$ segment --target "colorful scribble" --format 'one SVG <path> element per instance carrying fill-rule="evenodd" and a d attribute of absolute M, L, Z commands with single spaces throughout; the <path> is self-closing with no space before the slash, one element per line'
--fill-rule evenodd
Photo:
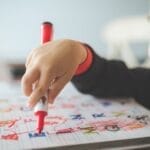
<path fill-rule="evenodd" d="M 1 117 L 0 124 L 0 140 L 7 141 L 11 142 L 12 141 L 22 142 L 21 138 L 28 138 L 28 140 L 32 140 L 48 138 L 51 139 L 51 136 L 55 135 L 55 137 L 61 137 L 64 133 L 64 136 L 69 136 L 73 134 L 73 136 L 78 135 L 82 135 L 82 138 L 86 139 L 86 135 L 87 136 L 94 140 L 94 136 L 99 136 L 104 133 L 112 135 L 123 131 L 126 132 L 130 131 L 130 132 L 145 128 L 145 127 L 149 127 L 150 123 L 150 118 L 148 114 L 144 113 L 140 113 L 134 112 L 130 108 L 128 104 L 127 106 L 125 101 L 122 105 L 120 101 L 118 106 L 116 102 L 100 100 L 95 102 L 89 99 L 86 101 L 82 97 L 80 101 L 80 95 L 72 96 L 67 99 L 63 98 L 64 97 L 59 98 L 57 105 L 49 105 L 49 113 L 45 120 L 45 124 L 43 132 L 40 134 L 36 133 L 35 129 L 36 123 L 36 119 L 33 113 L 33 111 L 21 103 L 22 104 L 13 104 L 8 101 L 8 105 L 0 106 Z M 11 113 L 5 113 L 9 111 Z"/>
<path fill-rule="evenodd" d="M 18 140 L 19 137 L 18 136 L 16 133 L 12 133 L 12 134 L 5 135 L 1 135 L 1 139 L 6 140 Z"/>
<path fill-rule="evenodd" d="M 0 121 L 0 127 L 8 126 L 7 127 L 9 128 L 15 125 L 16 122 L 20 120 L 18 119 L 13 119 L 15 120 L 10 120 Z"/>

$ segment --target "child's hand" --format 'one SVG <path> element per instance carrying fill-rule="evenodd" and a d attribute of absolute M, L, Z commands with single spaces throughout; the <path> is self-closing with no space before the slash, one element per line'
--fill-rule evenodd
<path fill-rule="evenodd" d="M 78 42 L 71 40 L 56 40 L 58 41 L 49 42 L 36 49 L 33 50 L 28 57 L 26 63 L 26 72 L 23 77 L 22 80 L 22 84 L 23 90 L 26 96 L 29 96 L 29 106 L 32 107 L 36 104 L 43 95 L 48 91 L 48 99 L 50 103 L 54 103 L 53 102 L 55 98 L 63 88 L 66 84 L 66 83 L 70 81 L 74 74 L 79 64 L 83 62 L 85 60 L 86 56 L 86 51 L 84 47 Z M 33 89 L 33 85 L 36 85 L 34 86 L 34 91 Z"/>

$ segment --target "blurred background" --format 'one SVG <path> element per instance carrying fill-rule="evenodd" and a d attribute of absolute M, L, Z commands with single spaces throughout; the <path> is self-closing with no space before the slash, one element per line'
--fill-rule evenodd
<path fill-rule="evenodd" d="M 109 59 L 120 59 L 126 62 L 126 64 L 130 67 L 142 66 L 149 67 L 149 53 L 148 46 L 149 48 L 150 30 L 150 22 L 149 24 L 150 17 L 148 17 L 149 13 L 149 0 L 23 0 L 0 0 L 0 64 L 4 70 L 1 74 L 3 79 L 8 76 L 3 72 L 10 72 L 5 68 L 9 67 L 14 76 L 18 75 L 22 71 L 22 67 L 25 61 L 26 55 L 34 48 L 40 45 L 40 26 L 43 21 L 51 21 L 54 25 L 55 34 L 54 39 L 69 38 L 79 40 L 87 43 L 91 45 L 98 54 Z"/>

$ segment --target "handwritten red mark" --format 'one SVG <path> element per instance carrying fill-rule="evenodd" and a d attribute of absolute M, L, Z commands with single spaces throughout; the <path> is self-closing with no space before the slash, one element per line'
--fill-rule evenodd
<path fill-rule="evenodd" d="M 64 129 L 60 129 L 56 131 L 56 134 L 62 134 L 67 133 L 71 133 L 75 131 L 73 128 L 66 128 Z"/>
<path fill-rule="evenodd" d="M 4 135 L 1 136 L 1 139 L 8 140 L 18 140 L 18 135 L 15 133 L 12 134 Z"/>
<path fill-rule="evenodd" d="M 46 119 L 45 123 L 44 121 L 45 125 L 52 125 L 64 123 L 66 120 L 66 118 L 59 116 L 48 116 Z"/>
<path fill-rule="evenodd" d="M 44 124 L 47 125 L 54 125 L 60 123 L 56 121 L 45 121 Z"/>
<path fill-rule="evenodd" d="M 8 125 L 9 128 L 15 125 L 15 123 L 19 120 L 16 119 L 14 120 L 12 120 L 0 121 L 0 127 L 2 127 Z"/>
<path fill-rule="evenodd" d="M 63 103 L 62 106 L 62 108 L 75 108 L 75 105 L 70 103 Z"/>
<path fill-rule="evenodd" d="M 17 120 L 11 120 L 11 122 L 8 126 L 9 128 L 15 125 L 15 123 L 19 120 L 15 119 Z"/>

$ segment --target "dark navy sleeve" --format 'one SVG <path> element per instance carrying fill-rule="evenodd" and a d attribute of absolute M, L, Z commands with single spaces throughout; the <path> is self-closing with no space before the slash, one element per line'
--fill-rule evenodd
<path fill-rule="evenodd" d="M 150 69 L 139 68 L 129 69 L 122 61 L 112 60 L 107 60 L 97 55 L 90 46 L 88 46 L 91 50 L 93 54 L 93 61 L 91 67 L 84 73 L 80 75 L 75 76 L 72 78 L 72 82 L 79 91 L 83 93 L 90 94 L 96 97 L 103 98 L 126 98 L 130 97 L 135 98 L 138 102 L 142 104 L 148 108 L 150 108 Z"/>

